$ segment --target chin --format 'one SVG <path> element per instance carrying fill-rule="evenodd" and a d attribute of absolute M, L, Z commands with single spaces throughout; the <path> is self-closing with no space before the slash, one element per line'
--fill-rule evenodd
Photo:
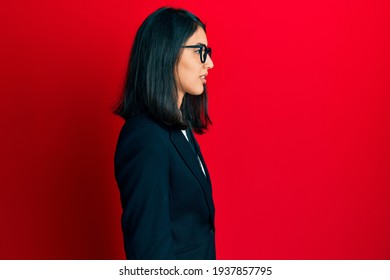
<path fill-rule="evenodd" d="M 196 89 L 189 91 L 187 91 L 188 94 L 198 96 L 202 94 L 203 94 L 204 90 L 204 87 L 200 88 L 202 89 L 198 89 L 194 90 Z"/>

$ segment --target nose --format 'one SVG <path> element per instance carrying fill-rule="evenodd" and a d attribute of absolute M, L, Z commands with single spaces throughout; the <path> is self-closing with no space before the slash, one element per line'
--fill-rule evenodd
<path fill-rule="evenodd" d="M 208 54 L 205 62 L 204 65 L 204 67 L 208 69 L 212 69 L 214 66 L 213 62 L 210 56 Z"/>

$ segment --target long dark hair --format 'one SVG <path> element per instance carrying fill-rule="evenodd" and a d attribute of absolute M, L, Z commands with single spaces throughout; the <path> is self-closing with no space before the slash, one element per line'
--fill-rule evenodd
<path fill-rule="evenodd" d="M 146 113 L 157 121 L 170 127 L 185 129 L 188 125 L 199 134 L 203 133 L 211 122 L 208 113 L 207 89 L 205 85 L 203 94 L 197 96 L 185 94 L 182 102 L 181 109 L 177 108 L 177 87 L 175 81 L 175 69 L 182 50 L 181 46 L 193 35 L 198 27 L 205 29 L 205 25 L 194 15 L 186 10 L 164 7 L 157 10 L 147 17 L 138 30 L 135 37 L 131 52 L 123 91 L 114 113 L 126 119 L 140 113 Z"/>

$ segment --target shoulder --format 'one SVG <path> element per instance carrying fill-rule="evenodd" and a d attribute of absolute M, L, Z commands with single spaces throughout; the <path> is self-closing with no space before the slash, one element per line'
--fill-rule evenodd
<path fill-rule="evenodd" d="M 170 137 L 170 129 L 159 123 L 147 115 L 138 115 L 130 118 L 126 120 L 120 132 L 117 145 L 117 149 L 120 149 L 125 146 L 128 150 L 129 147 L 139 148 L 147 146 L 164 145 L 168 144 Z"/>
<path fill-rule="evenodd" d="M 130 118 L 126 120 L 121 130 L 120 135 L 134 134 L 139 135 L 152 135 L 159 136 L 157 135 L 168 136 L 169 134 L 169 128 L 162 125 L 146 114 L 137 115 Z"/>

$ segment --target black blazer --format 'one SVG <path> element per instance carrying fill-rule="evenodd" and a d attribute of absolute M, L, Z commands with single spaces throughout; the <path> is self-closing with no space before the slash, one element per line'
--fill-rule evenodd
<path fill-rule="evenodd" d="M 215 259 L 214 212 L 210 176 L 196 140 L 195 143 L 206 174 L 205 176 L 200 166 L 199 161 L 190 144 L 180 130 L 167 128 L 145 115 L 138 115 L 127 120 L 121 129 L 115 153 L 115 175 L 120 192 L 122 207 L 122 227 L 126 257 L 130 259 Z"/>

